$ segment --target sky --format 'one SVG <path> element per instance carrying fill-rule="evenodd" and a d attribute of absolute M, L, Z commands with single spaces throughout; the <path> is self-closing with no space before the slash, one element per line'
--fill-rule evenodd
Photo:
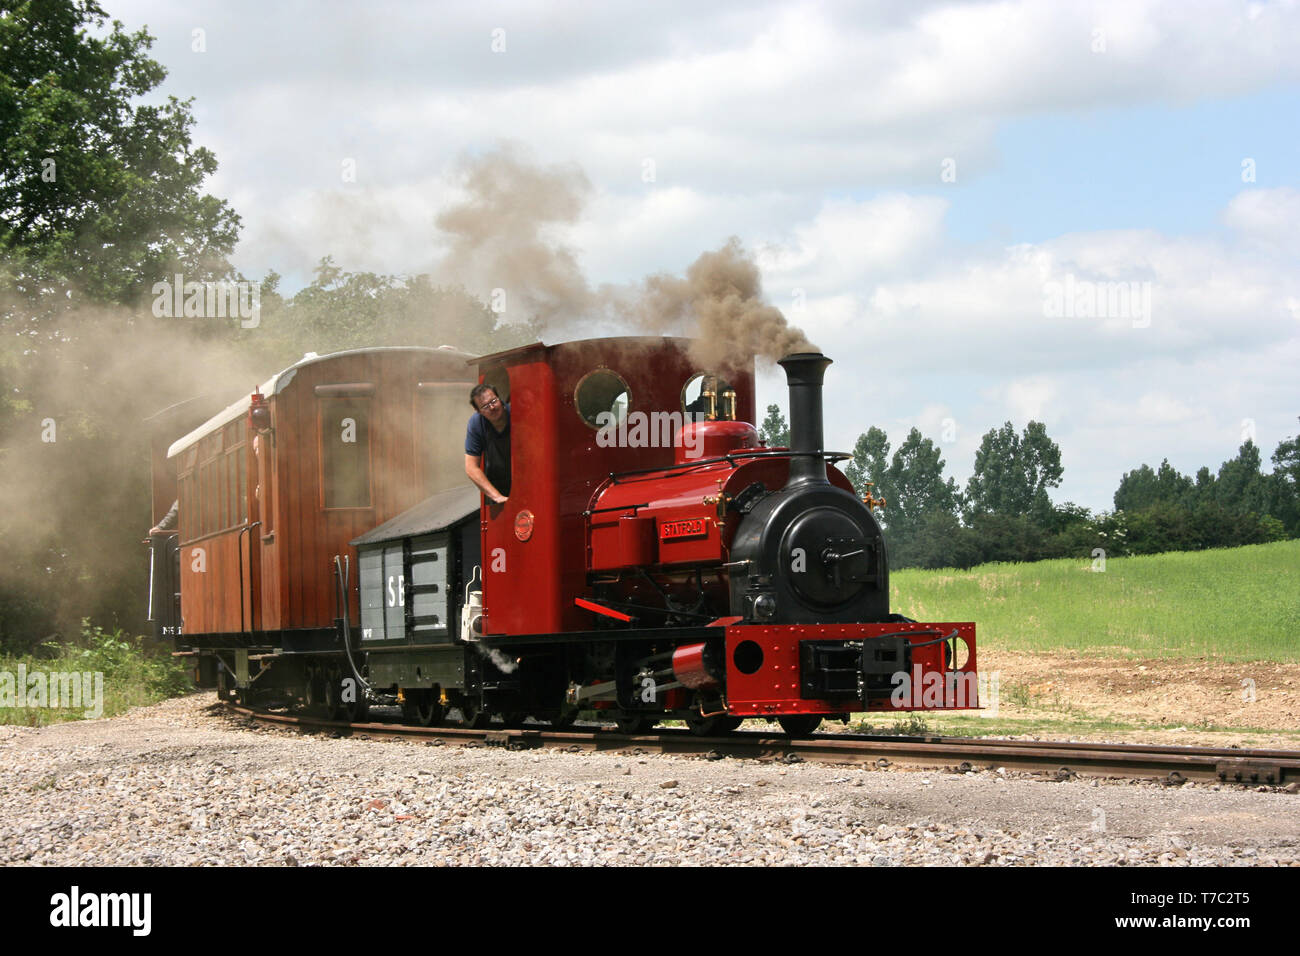
<path fill-rule="evenodd" d="M 1251 436 L 1267 458 L 1300 425 L 1300 3 L 1199 2 L 735 3 L 285 3 L 101 0 L 110 16 L 156 37 L 152 55 L 170 71 L 160 93 L 194 99 L 195 139 L 221 162 L 207 189 L 230 202 L 245 223 L 233 261 L 247 277 L 281 272 L 283 292 L 301 288 L 324 255 L 346 269 L 408 275 L 429 272 L 446 250 L 434 218 L 462 196 L 459 163 L 505 145 L 541 166 L 580 170 L 590 184 L 585 207 L 552 238 L 575 255 L 593 286 L 682 271 L 700 254 L 738 236 L 759 262 L 766 295 L 833 360 L 826 383 L 827 446 L 846 452 L 871 424 L 886 429 L 895 448 L 914 426 L 940 446 L 950 474 L 964 486 L 982 435 L 1006 422 L 1042 421 L 1061 449 L 1065 478 L 1053 498 L 1105 510 L 1123 472 L 1166 458 L 1184 473 L 1219 465 Z M 780 370 L 760 366 L 759 405 L 785 400 Z"/>

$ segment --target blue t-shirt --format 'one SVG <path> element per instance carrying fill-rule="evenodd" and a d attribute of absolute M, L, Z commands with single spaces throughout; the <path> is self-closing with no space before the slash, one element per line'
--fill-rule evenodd
<path fill-rule="evenodd" d="M 465 444 L 465 450 L 466 454 L 478 456 L 483 454 L 488 438 L 488 431 L 496 432 L 493 426 L 481 413 L 475 412 L 468 421 Z M 506 428 L 500 435 L 508 434 L 510 425 L 510 405 L 506 404 L 507 419 Z"/>

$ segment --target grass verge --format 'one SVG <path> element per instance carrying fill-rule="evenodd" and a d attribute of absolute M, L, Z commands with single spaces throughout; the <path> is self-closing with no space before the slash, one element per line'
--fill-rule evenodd
<path fill-rule="evenodd" d="M 1227 661 L 1300 661 L 1300 539 L 1237 548 L 1098 559 L 1065 559 L 1030 563 L 981 565 L 969 570 L 900 570 L 891 575 L 892 609 L 922 621 L 976 621 L 980 645 L 1018 652 L 1070 652 L 1119 658 L 1212 657 Z"/>
<path fill-rule="evenodd" d="M 54 722 L 117 715 L 135 706 L 153 703 L 186 692 L 192 685 L 186 669 L 167 654 L 147 651 L 143 638 L 129 638 L 120 631 L 106 631 L 84 621 L 81 641 L 68 644 L 46 643 L 37 655 L 0 655 L 0 724 L 43 726 Z M 23 688 L 17 686 L 20 674 L 25 677 Z"/>

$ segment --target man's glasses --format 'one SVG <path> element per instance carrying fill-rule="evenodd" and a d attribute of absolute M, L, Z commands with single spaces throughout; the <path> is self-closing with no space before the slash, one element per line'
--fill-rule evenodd
<path fill-rule="evenodd" d="M 494 399 L 485 403 L 480 406 L 480 411 L 484 411 L 489 410 L 501 404 L 499 399 Z"/>

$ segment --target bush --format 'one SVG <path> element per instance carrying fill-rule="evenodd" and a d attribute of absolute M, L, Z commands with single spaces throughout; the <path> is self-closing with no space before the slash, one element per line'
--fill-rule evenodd
<path fill-rule="evenodd" d="M 45 642 L 28 655 L 0 657 L 0 672 L 10 675 L 11 686 L 16 687 L 16 676 L 21 665 L 29 675 L 63 673 L 102 675 L 102 716 L 113 716 L 131 708 L 185 693 L 192 688 L 188 670 L 166 653 L 149 650 L 143 638 L 130 638 L 120 630 L 107 631 L 83 619 L 80 639 L 72 644 Z M 0 723 L 43 725 L 53 721 L 83 719 L 91 706 L 88 702 L 85 707 L 0 706 Z"/>

